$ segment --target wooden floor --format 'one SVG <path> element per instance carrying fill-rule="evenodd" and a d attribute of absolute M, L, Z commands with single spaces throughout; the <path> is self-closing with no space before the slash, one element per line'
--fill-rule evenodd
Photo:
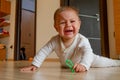
<path fill-rule="evenodd" d="M 27 61 L 15 61 L 17 62 L 9 61 L 1 61 L 0 64 L 0 80 L 120 80 L 120 67 L 103 68 L 92 68 L 88 71 L 86 72 L 77 73 L 73 73 L 68 69 L 64 69 L 60 67 L 60 63 L 58 62 L 44 62 L 42 66 L 37 71 L 33 72 L 21 72 L 20 73 L 19 68 L 25 66 L 30 65 L 31 62 Z"/>

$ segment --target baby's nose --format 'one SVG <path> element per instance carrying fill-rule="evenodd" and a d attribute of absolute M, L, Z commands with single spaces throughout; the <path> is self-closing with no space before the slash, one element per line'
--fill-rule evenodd
<path fill-rule="evenodd" d="M 68 21 L 66 25 L 68 26 L 66 27 L 71 27 L 72 23 L 71 25 L 71 22 Z"/>

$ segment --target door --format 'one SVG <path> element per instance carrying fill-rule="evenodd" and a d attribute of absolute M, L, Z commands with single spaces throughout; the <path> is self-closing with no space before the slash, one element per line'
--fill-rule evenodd
<path fill-rule="evenodd" d="M 69 6 L 72 6 L 77 8 L 78 10 L 79 8 L 80 14 L 80 18 L 82 23 L 81 24 L 81 28 L 79 32 L 88 38 L 90 42 L 92 49 L 93 47 L 93 52 L 96 54 L 101 55 L 101 40 L 100 31 L 101 33 L 100 28 L 100 24 L 99 9 L 99 0 L 69 0 Z"/>
<path fill-rule="evenodd" d="M 34 19 L 35 13 L 24 9 L 22 9 L 22 13 L 21 24 L 21 36 L 20 49 L 20 54 L 23 55 L 21 53 L 25 53 L 24 54 L 23 58 L 19 56 L 19 59 L 28 59 L 32 57 L 33 58 L 35 53 L 34 52 L 34 43 L 35 45 L 34 41 L 35 43 L 34 33 L 35 29 L 34 31 L 35 27 L 34 29 L 35 22 L 34 24 L 35 18 Z"/>
<path fill-rule="evenodd" d="M 15 60 L 27 60 L 34 57 L 35 55 L 35 42 L 36 44 L 35 40 L 36 42 L 35 38 L 36 40 L 35 34 L 36 36 L 35 32 L 36 33 L 35 29 L 36 31 L 35 20 L 36 22 L 35 18 L 36 20 L 35 15 L 35 11 L 36 13 L 35 8 L 36 0 L 17 0 L 17 5 L 18 3 L 17 7 L 18 7 L 17 13 L 17 17 L 16 21 L 17 19 L 17 23 L 16 27 L 17 25 L 16 32 L 16 40 L 15 51 L 16 49 L 15 54 L 16 52 L 15 56 Z"/>
<path fill-rule="evenodd" d="M 120 0 L 115 0 L 113 1 L 114 15 L 114 19 L 115 31 L 114 35 L 115 37 L 115 41 L 116 53 L 120 55 Z"/>
<path fill-rule="evenodd" d="M 20 38 L 21 36 L 20 48 L 20 52 L 19 59 L 26 59 L 33 58 L 35 54 L 34 52 L 35 50 L 34 46 L 35 48 L 34 44 L 35 46 L 35 0 L 22 0 L 22 5 L 21 14 L 22 12 L 21 19 L 21 34 Z M 21 56 L 22 54 L 23 56 L 24 57 Z"/>

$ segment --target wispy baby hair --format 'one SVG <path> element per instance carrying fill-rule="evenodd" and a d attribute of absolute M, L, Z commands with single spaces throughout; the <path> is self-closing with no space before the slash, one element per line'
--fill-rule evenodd
<path fill-rule="evenodd" d="M 55 11 L 54 16 L 54 21 L 56 21 L 56 19 L 59 14 L 60 13 L 67 10 L 71 10 L 75 12 L 78 16 L 79 18 L 79 10 L 73 7 L 69 6 L 64 6 L 59 8 Z"/>

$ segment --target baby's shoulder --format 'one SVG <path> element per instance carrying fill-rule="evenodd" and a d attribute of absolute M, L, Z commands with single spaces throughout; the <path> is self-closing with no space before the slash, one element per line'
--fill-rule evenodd
<path fill-rule="evenodd" d="M 51 37 L 50 41 L 51 43 L 55 43 L 55 44 L 59 42 L 60 38 L 59 35 L 54 35 L 56 36 Z"/>
<path fill-rule="evenodd" d="M 81 34 L 78 34 L 77 39 L 78 46 L 82 46 L 86 44 L 86 43 L 90 43 L 89 42 L 88 38 Z"/>
<path fill-rule="evenodd" d="M 77 36 L 78 40 L 83 40 L 81 41 L 88 40 L 88 38 L 83 35 L 79 33 Z"/>
<path fill-rule="evenodd" d="M 59 35 L 56 35 L 52 37 L 51 40 L 55 40 L 55 41 L 60 39 Z"/>

